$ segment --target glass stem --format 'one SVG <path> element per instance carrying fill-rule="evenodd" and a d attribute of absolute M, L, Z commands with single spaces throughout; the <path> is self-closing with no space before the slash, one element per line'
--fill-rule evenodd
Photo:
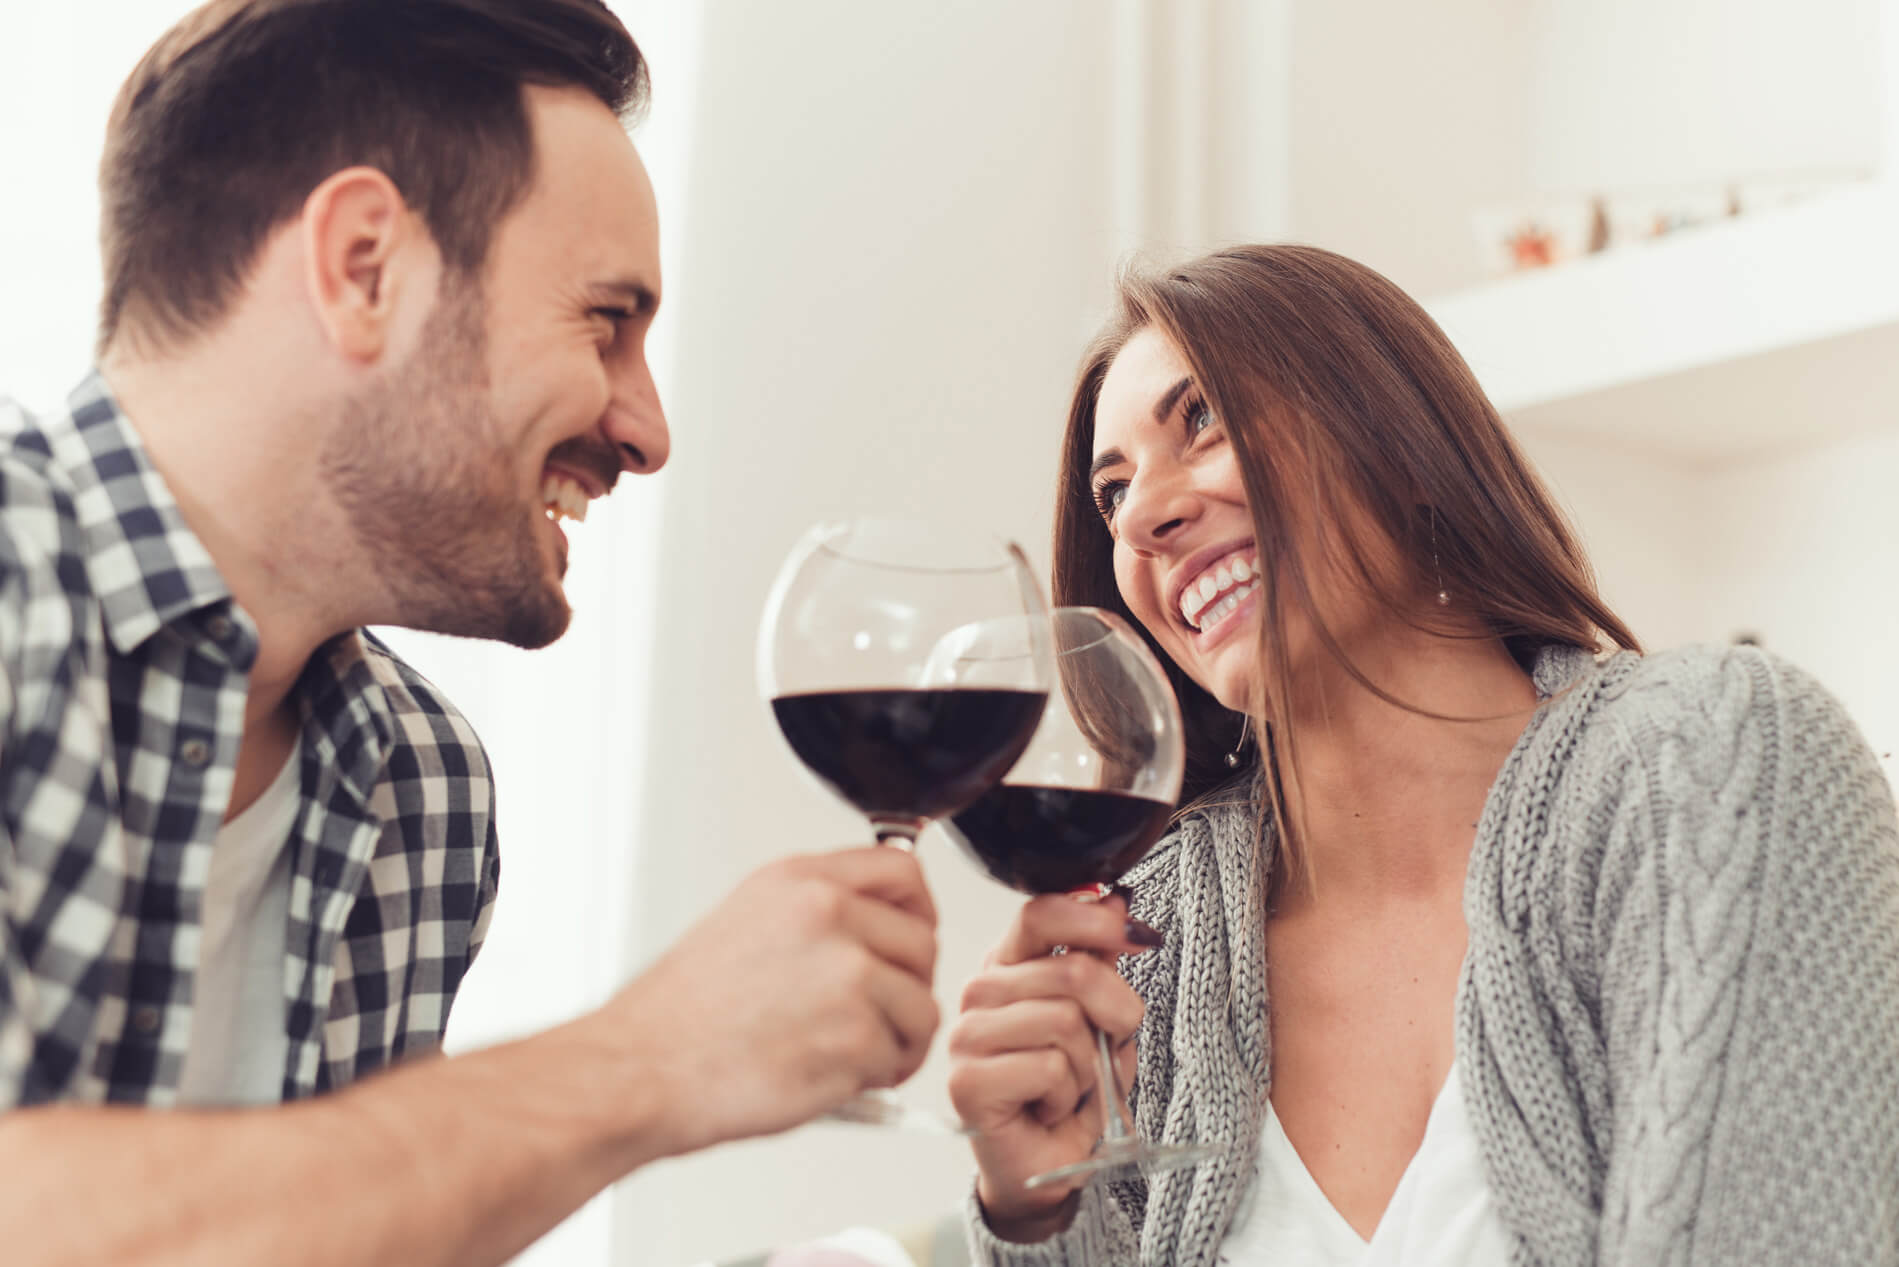
<path fill-rule="evenodd" d="M 1135 1135 L 1126 1117 L 1126 1097 L 1114 1064 L 1107 1034 L 1096 1027 L 1095 1034 L 1098 1062 L 1098 1081 L 1106 1098 L 1103 1143 L 1112 1146 L 1131 1141 Z"/>
<path fill-rule="evenodd" d="M 917 837 L 924 825 L 922 821 L 890 819 L 872 819 L 871 824 L 878 843 L 898 848 L 914 854 Z"/>

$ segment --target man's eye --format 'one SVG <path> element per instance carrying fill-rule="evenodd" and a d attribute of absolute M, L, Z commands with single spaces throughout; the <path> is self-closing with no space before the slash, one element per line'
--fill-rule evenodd
<path fill-rule="evenodd" d="M 593 309 L 593 315 L 605 318 L 611 325 L 616 334 L 622 326 L 632 318 L 631 312 L 625 308 L 605 307 Z"/>

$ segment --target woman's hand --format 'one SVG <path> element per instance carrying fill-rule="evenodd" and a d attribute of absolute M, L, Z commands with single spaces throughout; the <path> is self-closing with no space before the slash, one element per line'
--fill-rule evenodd
<path fill-rule="evenodd" d="M 1101 1134 L 1104 1120 L 1090 1021 L 1108 1036 L 1124 1086 L 1132 1081 L 1137 1060 L 1133 1039 L 1145 1010 L 1141 999 L 1111 966 L 1114 956 L 1151 950 L 1160 938 L 1129 917 L 1119 896 L 1093 903 L 1055 894 L 1027 902 L 979 975 L 963 991 L 960 1018 L 949 1039 L 951 1097 L 962 1120 L 976 1131 L 972 1143 L 979 1168 L 978 1196 L 991 1228 L 1005 1240 L 1036 1241 L 1057 1233 L 1067 1225 L 1085 1176 L 1031 1190 L 1022 1185 L 1030 1177 L 1085 1158 Z"/>

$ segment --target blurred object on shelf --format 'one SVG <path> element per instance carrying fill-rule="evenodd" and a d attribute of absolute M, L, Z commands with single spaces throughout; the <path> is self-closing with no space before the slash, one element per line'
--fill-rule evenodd
<path fill-rule="evenodd" d="M 1556 201 L 1546 200 L 1529 206 L 1480 209 L 1473 217 L 1475 231 L 1489 273 L 1502 274 L 1552 266 L 1588 253 L 1598 225 L 1590 203 L 1585 200 Z"/>
<path fill-rule="evenodd" d="M 1659 240 L 1743 216 L 1795 206 L 1816 197 L 1867 183 L 1864 177 L 1813 177 L 1748 180 L 1724 187 L 1710 186 L 1598 194 L 1568 198 L 1545 198 L 1514 205 L 1483 207 L 1472 214 L 1473 230 L 1488 274 L 1498 275 L 1556 266 L 1587 255 Z"/>

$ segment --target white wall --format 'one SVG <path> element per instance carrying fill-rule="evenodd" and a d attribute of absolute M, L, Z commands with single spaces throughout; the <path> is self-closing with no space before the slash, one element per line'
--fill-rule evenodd
<path fill-rule="evenodd" d="M 1705 623 L 1710 630 L 1757 630 L 1766 646 L 1812 672 L 1847 705 L 1877 754 L 1882 754 L 1888 779 L 1899 783 L 1899 617 L 1899 423 L 1803 453 L 1708 471 L 1699 487 L 1705 538 L 1720 545 L 1708 553 Z M 1889 393 L 1899 405 L 1898 366 Z"/>
<path fill-rule="evenodd" d="M 1476 282 L 1485 272 L 1470 216 L 1479 207 L 1520 198 L 1528 187 L 1531 13 L 1527 0 L 1303 0 L 1293 8 L 1291 236 L 1343 253 L 1384 273 L 1411 295 L 1423 297 Z"/>
<path fill-rule="evenodd" d="M 96 172 L 107 117 L 119 85 L 157 36 L 193 6 L 187 0 L 86 0 L 82 3 L 0 5 L 0 237 L 0 392 L 39 408 L 59 403 L 90 365 L 99 291 Z"/>
<path fill-rule="evenodd" d="M 1539 188 L 1575 193 L 1716 184 L 1767 177 L 1865 175 L 1881 166 L 1883 145 L 1879 0 L 1547 0 L 1533 0 L 1532 175 Z"/>
<path fill-rule="evenodd" d="M 1524 448 L 1573 518 L 1597 569 L 1604 595 L 1651 651 L 1688 643 L 1725 643 L 1745 634 L 1810 672 L 1841 699 L 1899 786 L 1899 612 L 1899 499 L 1892 494 L 1899 477 L 1899 425 L 1886 425 L 1793 453 L 1783 452 L 1736 463 L 1699 464 L 1616 447 L 1597 438 L 1530 428 L 1519 433 Z M 1889 392 L 1899 404 L 1898 375 Z"/>
<path fill-rule="evenodd" d="M 1596 571 L 1602 596 L 1650 651 L 1711 638 L 1724 641 L 1726 632 L 1709 629 L 1700 595 L 1708 573 L 1698 482 L 1700 471 L 1688 464 L 1608 446 L 1595 439 L 1546 430 L 1517 429 L 1518 441 L 1569 517 Z"/>

